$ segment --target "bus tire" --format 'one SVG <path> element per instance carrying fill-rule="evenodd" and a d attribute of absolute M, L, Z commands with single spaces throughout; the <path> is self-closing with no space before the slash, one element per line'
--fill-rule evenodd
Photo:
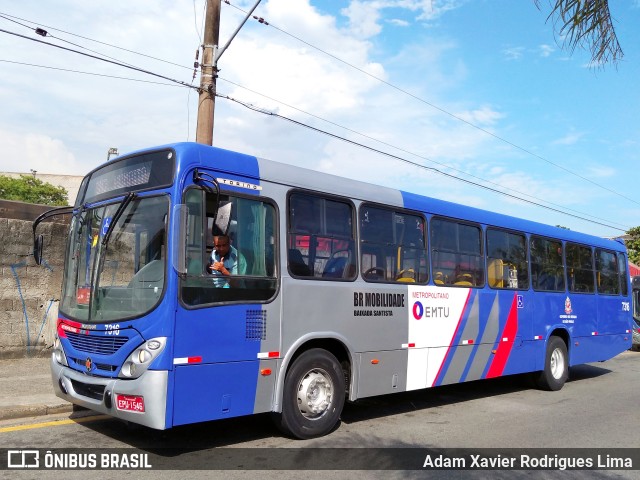
<path fill-rule="evenodd" d="M 275 415 L 276 426 L 286 434 L 297 439 L 308 439 L 322 436 L 330 432 L 338 423 L 345 400 L 345 377 L 340 364 L 334 355 L 324 349 L 314 348 L 303 353 L 296 359 L 286 375 L 284 385 L 282 405 L 282 412 Z"/>
<path fill-rule="evenodd" d="M 544 370 L 537 373 L 534 379 L 538 388 L 551 391 L 557 391 L 562 388 L 568 377 L 568 357 L 566 343 L 559 337 L 555 336 L 551 336 L 547 344 Z"/>

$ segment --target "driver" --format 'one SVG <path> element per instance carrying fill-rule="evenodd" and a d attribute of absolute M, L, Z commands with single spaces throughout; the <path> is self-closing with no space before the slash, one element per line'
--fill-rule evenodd
<path fill-rule="evenodd" d="M 246 272 L 246 262 L 243 256 L 239 254 L 235 248 L 230 243 L 230 239 L 228 235 L 216 235 L 213 237 L 214 243 L 214 248 L 211 255 L 211 260 L 208 269 L 211 274 L 217 276 L 214 280 L 214 285 L 219 288 L 230 288 L 229 276 L 233 275 L 244 275 Z"/>

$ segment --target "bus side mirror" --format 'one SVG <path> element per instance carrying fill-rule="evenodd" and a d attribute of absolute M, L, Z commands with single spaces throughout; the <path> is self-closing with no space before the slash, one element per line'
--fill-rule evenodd
<path fill-rule="evenodd" d="M 44 238 L 42 234 L 41 234 L 34 238 L 33 253 L 34 258 L 37 265 L 42 265 L 42 260 L 43 248 Z"/>

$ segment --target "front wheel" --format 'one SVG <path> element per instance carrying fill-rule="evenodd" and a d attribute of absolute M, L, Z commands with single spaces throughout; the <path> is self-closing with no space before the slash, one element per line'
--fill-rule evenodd
<path fill-rule="evenodd" d="M 283 394 L 282 412 L 275 415 L 276 425 L 286 434 L 299 439 L 307 439 L 322 436 L 330 432 L 338 422 L 344 405 L 345 397 L 345 376 L 338 360 L 330 353 L 322 349 L 311 349 L 301 354 L 295 361 L 286 375 Z"/>
<path fill-rule="evenodd" d="M 562 388 L 568 377 L 568 357 L 566 344 L 562 339 L 556 336 L 551 336 L 548 341 L 545 359 L 545 365 L 544 370 L 535 374 L 534 379 L 538 387 L 545 390 L 556 391 Z"/>

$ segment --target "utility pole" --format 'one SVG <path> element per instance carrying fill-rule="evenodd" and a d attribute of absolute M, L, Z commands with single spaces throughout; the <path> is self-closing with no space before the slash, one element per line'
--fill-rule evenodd
<path fill-rule="evenodd" d="M 207 6 L 205 16 L 205 26 L 202 63 L 201 68 L 201 76 L 196 138 L 196 142 L 212 146 L 213 133 L 217 70 L 218 61 L 240 30 L 256 9 L 261 0 L 257 0 L 244 19 L 231 36 L 227 43 L 219 49 L 219 37 L 221 0 L 207 0 Z"/>
<path fill-rule="evenodd" d="M 196 142 L 208 145 L 212 145 L 213 137 L 214 115 L 216 86 L 217 68 L 214 61 L 216 57 L 219 40 L 219 36 L 221 0 L 207 0 L 204 35 L 203 54 L 201 66 L 201 75 L 199 101 L 197 123 Z"/>

